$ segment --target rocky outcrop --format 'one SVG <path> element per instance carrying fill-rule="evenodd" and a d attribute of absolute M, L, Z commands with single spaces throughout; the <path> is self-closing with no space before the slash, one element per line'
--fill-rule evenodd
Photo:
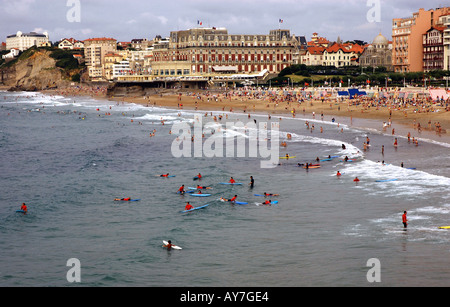
<path fill-rule="evenodd" d="M 2 69 L 1 73 L 3 85 L 10 86 L 10 90 L 29 91 L 36 91 L 60 87 L 66 84 L 69 81 L 63 80 L 63 73 L 59 68 L 55 66 L 56 60 L 50 57 L 51 52 L 44 49 L 42 50 L 38 49 L 25 59 L 19 58 L 15 64 Z"/>

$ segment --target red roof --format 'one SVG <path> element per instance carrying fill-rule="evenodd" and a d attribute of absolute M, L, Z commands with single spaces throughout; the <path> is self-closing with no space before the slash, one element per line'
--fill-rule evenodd
<path fill-rule="evenodd" d="M 346 43 L 348 44 L 333 44 L 331 47 L 327 48 L 326 49 L 328 53 L 335 53 L 339 51 L 340 50 L 345 53 L 352 53 L 350 52 L 362 54 L 365 48 L 364 47 L 357 44 L 350 44 Z"/>
<path fill-rule="evenodd" d="M 115 41 L 117 40 L 112 38 L 108 38 L 102 37 L 104 38 L 92 38 L 84 40 L 84 42 L 89 41 Z"/>
<path fill-rule="evenodd" d="M 312 47 L 308 47 L 307 49 L 310 54 L 315 55 L 322 55 L 325 49 L 326 48 L 318 46 L 314 46 Z"/>

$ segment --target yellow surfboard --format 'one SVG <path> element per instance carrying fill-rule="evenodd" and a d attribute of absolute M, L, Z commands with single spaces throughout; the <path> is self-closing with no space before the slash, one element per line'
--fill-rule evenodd
<path fill-rule="evenodd" d="M 450 229 L 450 226 L 441 226 L 443 227 L 439 227 L 439 229 Z"/>

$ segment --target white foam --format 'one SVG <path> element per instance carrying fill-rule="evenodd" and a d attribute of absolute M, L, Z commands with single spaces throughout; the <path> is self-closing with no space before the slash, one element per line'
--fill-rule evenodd
<path fill-rule="evenodd" d="M 324 145 L 332 147 L 336 147 L 339 151 L 339 155 L 343 156 L 347 156 L 350 158 L 359 158 L 364 156 L 360 149 L 353 145 L 348 143 L 337 140 L 328 139 L 309 136 L 299 135 L 291 132 L 292 137 L 291 142 L 301 142 Z M 345 145 L 345 149 L 341 149 L 343 144 Z"/>

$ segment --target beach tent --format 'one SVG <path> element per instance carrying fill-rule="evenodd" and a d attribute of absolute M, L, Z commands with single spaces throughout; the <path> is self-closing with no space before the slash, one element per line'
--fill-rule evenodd
<path fill-rule="evenodd" d="M 366 92 L 364 91 L 360 91 L 357 89 L 349 89 L 348 91 L 351 99 L 352 99 L 356 96 L 366 96 Z"/>
<path fill-rule="evenodd" d="M 430 90 L 429 90 L 431 98 L 434 100 L 437 100 L 443 98 L 445 100 L 447 100 L 449 97 L 448 93 L 443 89 L 432 89 Z"/>

